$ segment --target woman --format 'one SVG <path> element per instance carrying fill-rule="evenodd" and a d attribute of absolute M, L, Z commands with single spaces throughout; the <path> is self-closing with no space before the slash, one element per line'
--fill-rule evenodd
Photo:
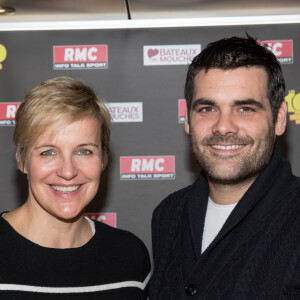
<path fill-rule="evenodd" d="M 0 236 L 2 240 L 0 244 L 0 299 L 116 299 L 120 300 L 131 299 L 146 299 L 150 272 L 149 255 L 143 243 L 131 233 L 110 227 L 102 223 L 92 221 L 84 216 L 84 210 L 94 197 L 98 189 L 101 172 L 107 165 L 110 133 L 110 116 L 103 100 L 96 95 L 92 89 L 79 81 L 68 77 L 59 77 L 40 83 L 26 95 L 17 112 L 14 139 L 18 168 L 27 175 L 29 191 L 27 201 L 20 207 L 13 211 L 2 214 L 0 221 Z"/>

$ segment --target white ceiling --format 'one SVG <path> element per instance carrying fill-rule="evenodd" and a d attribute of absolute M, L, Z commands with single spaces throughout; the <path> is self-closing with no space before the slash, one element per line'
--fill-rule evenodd
<path fill-rule="evenodd" d="M 199 19 L 207 20 L 213 18 L 226 18 L 229 22 L 231 18 L 250 17 L 255 21 L 255 17 L 262 21 L 274 16 L 279 16 L 283 17 L 287 20 L 293 18 L 293 22 L 297 21 L 300 22 L 300 0 L 128 0 L 130 11 L 131 21 L 135 21 L 159 19 Z M 11 23 L 21 23 L 26 27 L 26 22 L 79 22 L 128 21 L 128 14 L 126 8 L 125 0 L 0 0 L 0 6 L 11 7 L 17 11 L 14 15 L 0 15 L 0 29 L 4 30 Z"/>

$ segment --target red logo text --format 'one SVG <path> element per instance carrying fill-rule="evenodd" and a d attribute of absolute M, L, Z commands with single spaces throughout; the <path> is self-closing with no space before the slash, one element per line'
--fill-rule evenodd
<path fill-rule="evenodd" d="M 179 99 L 178 102 L 178 122 L 180 123 L 184 123 L 186 112 L 186 100 L 184 99 Z"/>
<path fill-rule="evenodd" d="M 14 103 L 0 103 L 0 126 L 11 126 L 15 125 L 15 118 L 17 110 L 20 104 L 20 102 L 16 102 Z"/>
<path fill-rule="evenodd" d="M 80 46 L 53 46 L 54 65 L 54 69 L 58 70 L 59 69 L 90 69 L 94 68 L 99 69 L 107 68 L 108 64 L 107 45 L 89 45 L 85 46 L 84 45 Z"/>
<path fill-rule="evenodd" d="M 260 41 L 260 44 L 262 44 L 266 46 L 269 50 L 273 52 L 273 53 L 277 58 L 280 63 L 285 64 L 293 63 L 293 40 L 267 40 L 265 41 Z"/>
<path fill-rule="evenodd" d="M 145 179 L 175 179 L 175 156 L 134 156 L 136 157 L 128 156 L 129 157 L 120 157 L 120 176 L 121 180 L 129 180 L 136 179 L 134 180 Z"/>

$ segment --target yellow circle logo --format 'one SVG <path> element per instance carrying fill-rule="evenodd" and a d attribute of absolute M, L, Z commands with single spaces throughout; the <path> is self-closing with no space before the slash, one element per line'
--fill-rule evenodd
<path fill-rule="evenodd" d="M 300 93 L 299 93 L 295 95 L 292 100 L 292 104 L 295 110 L 300 110 Z"/>
<path fill-rule="evenodd" d="M 5 45 L 4 47 L 1 43 L 0 45 L 0 63 L 4 61 L 6 59 L 7 53 L 7 49 L 6 51 Z"/>
<path fill-rule="evenodd" d="M 3 67 L 1 63 L 2 62 L 6 59 L 7 53 L 7 49 L 6 51 L 5 45 L 4 47 L 1 43 L 0 46 L 0 71 Z"/>

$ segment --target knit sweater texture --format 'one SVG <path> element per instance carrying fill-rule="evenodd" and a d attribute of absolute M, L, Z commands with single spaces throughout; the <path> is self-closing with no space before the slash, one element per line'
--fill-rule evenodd
<path fill-rule="evenodd" d="M 150 300 L 203 299 L 207 300 L 228 299 L 232 300 L 275 299 L 300 299 L 300 179 L 292 174 L 289 162 L 282 158 L 279 147 L 276 143 L 272 157 L 269 163 L 240 200 L 216 237 L 206 250 L 201 254 L 202 235 L 209 192 L 208 184 L 205 176 L 201 174 L 194 184 L 170 195 L 155 209 L 152 221 L 152 231 L 154 262 L 154 271 L 151 282 L 150 291 Z"/>
<path fill-rule="evenodd" d="M 129 232 L 113 228 L 95 221 L 96 232 L 89 242 L 79 248 L 63 249 L 57 249 L 42 247 L 28 240 L 16 232 L 4 218 L 0 217 L 0 299 L 8 300 L 12 299 L 17 300 L 53 299 L 58 300 L 63 299 L 82 300 L 86 299 L 109 300 L 121 300 L 147 299 L 148 284 L 150 276 L 150 262 L 148 252 L 144 244 L 135 236 Z"/>

